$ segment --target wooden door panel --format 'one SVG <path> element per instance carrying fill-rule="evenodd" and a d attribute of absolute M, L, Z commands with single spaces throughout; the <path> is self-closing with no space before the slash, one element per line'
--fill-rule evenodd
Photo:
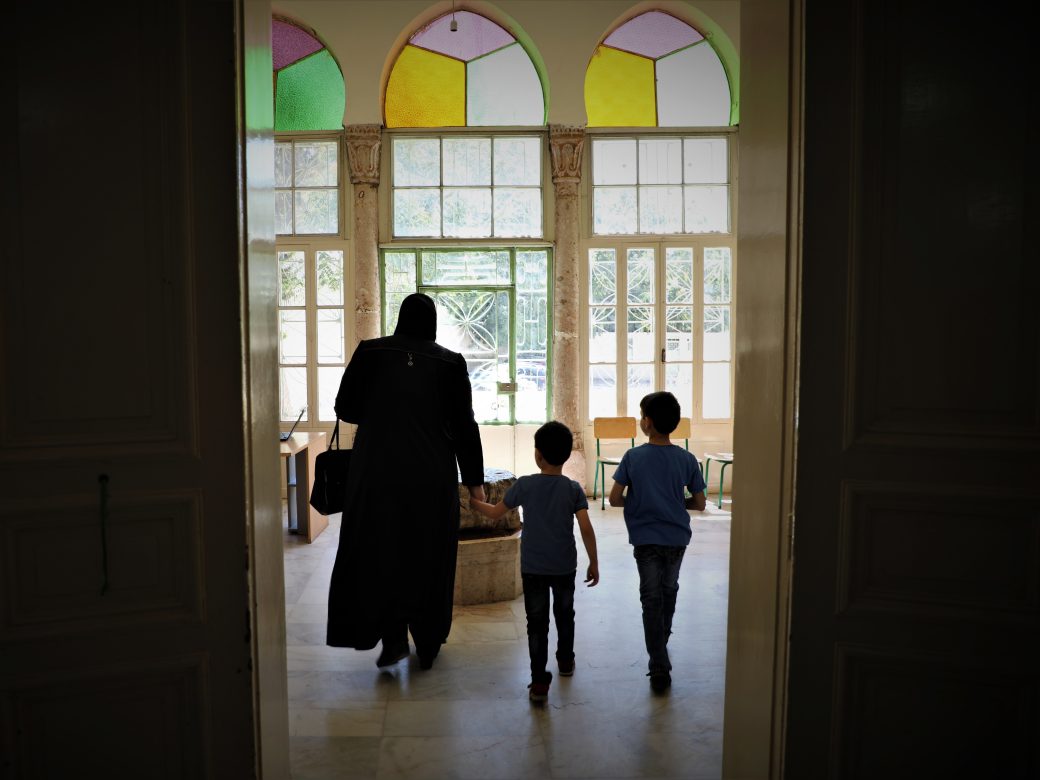
<path fill-rule="evenodd" d="M 1040 268 L 1028 236 L 1035 212 L 1038 139 L 1034 105 L 1008 111 L 1020 102 L 1014 74 L 1028 70 L 1027 25 L 1012 14 L 1000 17 L 990 45 L 972 55 L 960 46 L 966 17 L 928 4 L 848 1 L 806 4 L 804 227 L 796 499 L 785 767 L 788 778 L 1033 777 L 1040 768 L 1040 669 L 1040 393 Z"/>

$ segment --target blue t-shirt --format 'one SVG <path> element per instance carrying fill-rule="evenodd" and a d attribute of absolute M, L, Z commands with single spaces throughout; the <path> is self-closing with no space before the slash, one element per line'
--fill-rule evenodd
<path fill-rule="evenodd" d="M 563 475 L 534 474 L 520 477 L 506 492 L 503 501 L 510 508 L 523 507 L 523 528 L 521 536 L 521 573 L 556 575 L 574 573 L 577 568 L 577 555 L 573 529 L 574 516 L 577 511 L 589 508 L 584 490 L 578 483 Z"/>
<path fill-rule="evenodd" d="M 705 490 L 706 486 L 697 459 L 685 449 L 676 445 L 664 446 L 647 443 L 627 450 L 612 478 L 619 484 L 628 486 L 624 507 L 624 516 L 631 545 L 652 544 L 674 546 L 687 546 L 692 536 L 689 514 L 685 507 L 684 486 L 694 495 Z"/>

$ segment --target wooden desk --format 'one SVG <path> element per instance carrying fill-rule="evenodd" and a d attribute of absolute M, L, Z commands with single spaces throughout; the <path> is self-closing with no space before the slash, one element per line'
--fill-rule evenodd
<path fill-rule="evenodd" d="M 296 432 L 286 441 L 280 443 L 280 455 L 285 461 L 289 532 L 305 535 L 308 542 L 312 542 L 328 525 L 328 519 L 310 506 L 309 501 L 315 470 L 314 465 L 317 454 L 326 448 L 326 434 L 322 432 Z"/>

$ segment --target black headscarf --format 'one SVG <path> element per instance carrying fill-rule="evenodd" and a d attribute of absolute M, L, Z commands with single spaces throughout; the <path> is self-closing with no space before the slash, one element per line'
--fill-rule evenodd
<path fill-rule="evenodd" d="M 406 297 L 401 304 L 398 320 L 394 335 L 432 341 L 436 340 L 437 318 L 436 308 L 433 300 L 427 295 L 420 293 L 415 293 Z"/>

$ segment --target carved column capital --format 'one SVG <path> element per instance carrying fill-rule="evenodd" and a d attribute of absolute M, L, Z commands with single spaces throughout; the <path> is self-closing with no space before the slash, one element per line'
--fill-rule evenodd
<path fill-rule="evenodd" d="M 549 125 L 549 137 L 553 182 L 558 185 L 564 182 L 580 183 L 581 175 L 581 167 L 585 136 L 585 128 L 581 126 L 557 125 Z"/>
<path fill-rule="evenodd" d="M 382 126 L 375 124 L 357 124 L 346 126 L 346 144 L 350 179 L 353 184 L 369 184 L 378 186 L 380 178 L 380 171 L 379 167 Z"/>

